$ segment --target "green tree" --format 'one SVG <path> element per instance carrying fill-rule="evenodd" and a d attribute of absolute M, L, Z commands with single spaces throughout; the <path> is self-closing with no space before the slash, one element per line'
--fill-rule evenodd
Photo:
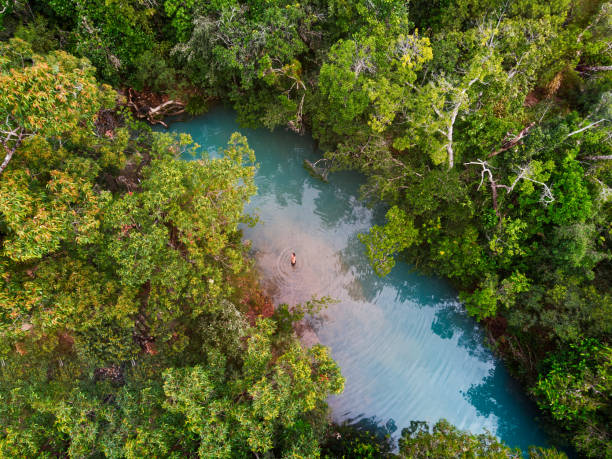
<path fill-rule="evenodd" d="M 0 339 L 0 453 L 6 457 L 98 456 L 113 457 L 180 457 L 192 455 L 230 457 L 277 450 L 289 456 L 316 457 L 328 394 L 341 392 L 344 382 L 328 351 L 319 345 L 305 351 L 296 340 L 291 323 L 277 330 L 277 319 L 262 319 L 253 328 L 232 301 L 241 301 L 239 276 L 249 276 L 251 266 L 237 225 L 254 222 L 242 209 L 254 191 L 255 158 L 244 137 L 234 133 L 220 159 L 182 160 L 183 155 L 196 152 L 189 137 L 155 133 L 145 126 L 131 121 L 128 114 L 112 111 L 113 92 L 97 83 L 88 63 L 59 51 L 37 56 L 21 39 L 2 44 L 0 113 L 5 121 L 3 147 L 8 156 L 0 176 L 0 234 L 1 240 Z M 110 126 L 102 123 L 101 116 L 115 120 Z"/>
<path fill-rule="evenodd" d="M 461 431 L 451 425 L 445 420 L 441 420 L 433 426 L 431 432 L 427 423 L 413 421 L 409 428 L 403 429 L 401 438 L 399 442 L 399 456 L 408 458 L 417 457 L 454 457 L 467 458 L 478 457 L 503 458 L 519 458 L 523 456 L 519 449 L 512 449 L 500 442 L 489 433 L 480 434 L 476 435 Z M 560 453 L 553 449 L 545 451 L 534 448 L 530 450 L 529 458 L 546 457 L 562 459 L 567 457 L 564 453 Z"/>
<path fill-rule="evenodd" d="M 395 263 L 393 256 L 409 247 L 417 236 L 418 232 L 414 227 L 412 223 L 404 212 L 397 207 L 393 207 L 387 213 L 387 223 L 384 227 L 375 226 L 371 228 L 369 234 L 360 235 L 360 239 L 366 246 L 367 250 L 367 254 L 374 269 L 378 275 L 383 276 L 389 273 L 393 267 Z"/>
<path fill-rule="evenodd" d="M 584 340 L 579 344 L 570 346 L 566 353 L 553 356 L 547 361 L 548 371 L 542 374 L 534 390 L 541 407 L 550 411 L 553 417 L 574 427 L 577 446 L 590 457 L 607 457 L 612 454 L 609 431 L 599 428 L 610 424 L 610 395 L 612 391 L 611 375 L 612 369 L 612 349 L 593 340 Z"/>

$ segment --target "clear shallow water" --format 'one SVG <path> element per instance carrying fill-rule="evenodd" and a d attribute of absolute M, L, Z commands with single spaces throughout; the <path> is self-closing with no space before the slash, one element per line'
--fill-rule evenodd
<path fill-rule="evenodd" d="M 358 200 L 358 189 L 363 177 L 350 173 L 332 174 L 328 184 L 312 178 L 302 166 L 303 159 L 317 159 L 314 142 L 309 136 L 298 136 L 290 132 L 242 129 L 236 124 L 234 111 L 219 107 L 201 117 L 171 125 L 171 131 L 190 133 L 195 141 L 214 156 L 218 149 L 225 146 L 232 132 L 239 131 L 246 135 L 260 165 L 256 178 L 258 193 L 247 207 L 247 211 L 258 215 L 260 220 L 255 228 L 245 228 L 244 237 L 253 241 L 254 255 L 268 291 L 277 303 L 300 303 L 316 296 L 330 296 L 340 301 L 330 306 L 303 339 L 329 346 L 346 379 L 345 392 L 329 399 L 335 419 L 371 422 L 397 434 L 413 420 L 435 421 L 444 417 L 460 428 L 477 433 L 487 429 L 513 447 L 547 446 L 547 439 L 534 420 L 536 410 L 501 364 L 483 344 L 480 329 L 462 310 L 453 290 L 442 280 L 416 274 L 406 263 L 399 263 L 385 279 L 378 278 L 371 269 L 357 235 L 383 220 L 384 211 L 368 209 Z M 292 269 L 289 258 L 292 251 L 296 252 L 298 264 Z"/>

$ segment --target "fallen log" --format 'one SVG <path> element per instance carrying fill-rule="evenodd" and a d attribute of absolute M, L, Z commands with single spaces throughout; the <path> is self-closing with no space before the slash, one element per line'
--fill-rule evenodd
<path fill-rule="evenodd" d="M 152 124 L 159 124 L 168 127 L 162 118 L 179 115 L 185 112 L 185 103 L 174 99 L 162 101 L 164 99 L 150 93 L 148 97 L 145 93 L 140 93 L 129 87 L 126 94 L 126 105 L 131 108 L 134 114 L 137 118 L 145 120 Z M 152 107 L 152 103 L 158 104 Z"/>

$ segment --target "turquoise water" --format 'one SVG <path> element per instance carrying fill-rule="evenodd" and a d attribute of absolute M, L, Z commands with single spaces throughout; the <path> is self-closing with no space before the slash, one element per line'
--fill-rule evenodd
<path fill-rule="evenodd" d="M 501 364 L 483 344 L 480 328 L 463 311 L 452 288 L 442 280 L 417 274 L 406 263 L 398 263 L 389 276 L 381 279 L 371 270 L 357 235 L 383 219 L 383 209 L 369 210 L 358 198 L 362 177 L 351 172 L 330 175 L 330 184 L 312 178 L 302 166 L 303 159 L 317 159 L 314 142 L 309 136 L 298 136 L 290 132 L 242 129 L 236 124 L 234 112 L 219 106 L 204 116 L 170 125 L 172 131 L 190 133 L 196 142 L 213 154 L 226 144 L 232 132 L 239 131 L 246 135 L 260 165 L 256 178 L 258 193 L 247 207 L 247 211 L 259 216 L 260 222 L 253 228 L 245 228 L 244 237 L 253 242 L 253 251 L 267 290 L 276 303 L 300 303 L 315 296 L 331 296 L 339 302 L 328 307 L 320 320 L 312 321 L 302 334 L 304 343 L 320 342 L 329 346 L 346 379 L 345 393 L 329 399 L 334 419 L 376 424 L 396 435 L 413 420 L 436 421 L 443 417 L 460 428 L 477 433 L 487 429 L 512 446 L 547 445 L 546 437 L 533 419 L 537 412 Z M 296 252 L 297 264 L 292 269 L 289 259 L 291 252 Z"/>

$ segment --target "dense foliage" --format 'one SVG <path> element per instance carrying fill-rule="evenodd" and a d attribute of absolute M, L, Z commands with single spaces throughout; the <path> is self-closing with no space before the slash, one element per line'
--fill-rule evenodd
<path fill-rule="evenodd" d="M 15 36 L 25 40 L 2 45 L 0 107 L 5 151 L 13 156 L 0 179 L 3 288 L 4 359 L 13 405 L 37 415 L 25 416 L 15 407 L 13 432 L 28 432 L 31 448 L 61 448 L 80 424 L 69 427 L 56 420 L 74 421 L 75 415 L 58 412 L 69 392 L 86 412 L 100 384 L 109 384 L 109 368 L 119 368 L 125 394 L 166 394 L 156 409 L 173 421 L 159 421 L 164 426 L 187 425 L 195 442 L 179 448 L 215 447 L 196 426 L 234 396 L 237 401 L 252 381 L 245 375 L 249 343 L 276 348 L 267 364 L 274 368 L 279 352 L 286 356 L 283 365 L 330 360 L 322 355 L 307 355 L 276 337 L 274 321 L 233 327 L 231 337 L 214 338 L 193 324 L 228 320 L 236 294 L 229 280 L 247 270 L 235 227 L 251 188 L 247 145 L 236 137 L 223 162 L 177 163 L 173 158 L 189 145 L 125 125 L 108 133 L 95 126 L 99 109 L 112 107 L 114 95 L 92 78 L 183 99 L 192 113 L 203 109 L 213 97 L 232 102 L 244 124 L 309 129 L 326 151 L 325 168 L 355 168 L 370 177 L 363 196 L 389 203 L 388 223 L 362 236 L 375 270 L 383 276 L 392 269 L 395 257 L 404 256 L 420 268 L 453 280 L 469 313 L 487 325 L 491 339 L 538 402 L 583 456 L 612 457 L 612 291 L 612 205 L 612 79 L 612 5 L 606 0 L 340 0 L 292 2 L 285 0 L 146 1 L 0 0 L 4 38 Z M 269 427 L 284 433 L 250 432 L 246 418 L 262 415 L 249 398 L 248 414 L 225 413 L 215 438 L 222 438 L 226 428 L 237 432 L 238 447 L 262 452 L 275 438 L 274 448 L 294 448 L 315 433 L 281 428 L 280 407 Z M 90 441 L 112 428 L 117 395 L 100 405 L 110 414 L 81 415 L 98 430 L 79 432 Z M 56 375 L 62 382 L 47 397 L 26 389 Z M 196 380 L 206 400 L 192 401 L 201 395 L 180 393 L 180 381 Z M 288 401 L 283 394 L 278 399 L 297 405 L 290 415 L 302 422 L 310 406 Z M 311 389 L 318 402 L 339 383 Z M 42 435 L 41 425 L 55 425 L 54 441 Z M 143 444 L 171 448 L 179 443 L 143 440 Z M 221 372 L 226 381 L 242 381 L 224 393 Z M 23 360 L 43 373 L 31 377 Z M 217 374 L 201 365 L 214 361 Z M 450 426 L 438 430 L 452 437 Z M 26 441 L 16 433 L 5 436 Z"/>
<path fill-rule="evenodd" d="M 457 429 L 444 420 L 440 420 L 431 430 L 425 422 L 412 422 L 410 427 L 403 429 L 399 444 L 399 457 L 403 458 L 424 457 L 448 457 L 458 458 L 483 457 L 499 459 L 523 458 L 522 452 L 517 449 L 512 449 L 501 443 L 493 436 L 489 434 L 471 434 Z M 561 459 L 568 457 L 563 453 L 559 453 L 554 450 L 531 447 L 527 456 L 532 459 L 540 458 Z"/>
<path fill-rule="evenodd" d="M 526 455 L 519 449 L 513 449 L 498 441 L 496 437 L 488 433 L 475 434 L 457 429 L 443 419 L 431 427 L 426 422 L 412 421 L 409 427 L 403 429 L 398 444 L 397 452 L 392 452 L 394 443 L 388 433 L 374 432 L 366 426 L 351 424 L 336 425 L 334 431 L 323 446 L 323 457 L 344 459 L 357 458 L 372 459 L 376 458 L 399 459 L 426 458 L 459 458 L 463 459 L 474 458 L 519 459 L 526 457 L 532 459 L 567 459 L 566 455 L 552 448 L 530 447 Z"/>
<path fill-rule="evenodd" d="M 2 115 L 3 149 L 10 157 L 0 179 L 1 289 L 0 450 L 2 457 L 89 457 L 100 453 L 107 457 L 185 457 L 197 453 L 202 457 L 239 457 L 273 450 L 287 457 L 315 457 L 326 413 L 325 397 L 342 390 L 343 378 L 324 347 L 301 348 L 286 319 L 259 318 L 249 323 L 242 305 L 239 279 L 250 274 L 237 224 L 248 220 L 242 213 L 243 205 L 254 192 L 254 157 L 244 137 L 233 135 L 222 159 L 176 160 L 193 149 L 189 139 L 160 134 L 126 119 L 107 130 L 103 118 L 121 120 L 122 114 L 113 112 L 116 94 L 108 87 L 98 85 L 89 62 L 58 51 L 44 56 L 33 53 L 27 42 L 16 39 L 0 44 L 0 110 Z"/>

